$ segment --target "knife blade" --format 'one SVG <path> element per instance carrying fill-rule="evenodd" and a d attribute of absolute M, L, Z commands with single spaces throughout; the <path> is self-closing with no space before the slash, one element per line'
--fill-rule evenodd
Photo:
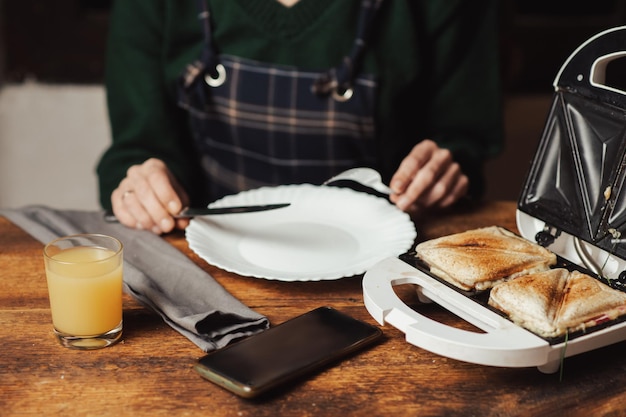
<path fill-rule="evenodd" d="M 206 215 L 234 214 L 239 213 L 246 213 L 263 211 L 272 210 L 289 206 L 291 203 L 280 203 L 278 204 L 257 205 L 239 206 L 233 206 L 214 208 L 185 208 L 178 214 L 173 217 L 178 218 L 189 218 L 197 216 Z"/>
<path fill-rule="evenodd" d="M 234 206 L 210 208 L 184 208 L 179 214 L 172 216 L 175 218 L 192 218 L 197 216 L 231 214 L 256 212 L 272 210 L 286 207 L 290 205 L 290 203 L 279 203 L 277 204 L 256 205 L 240 206 Z M 104 217 L 107 222 L 117 222 L 118 220 L 112 212 L 106 212 Z"/>

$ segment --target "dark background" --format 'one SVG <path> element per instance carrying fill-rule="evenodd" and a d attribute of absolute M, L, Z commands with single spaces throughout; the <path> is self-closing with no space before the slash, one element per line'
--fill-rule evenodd
<path fill-rule="evenodd" d="M 33 78 L 43 82 L 60 83 L 102 83 L 103 61 L 109 11 L 113 0 L 0 0 L 2 23 L 2 52 L 4 64 L 2 70 L 5 82 L 19 82 L 25 79 Z M 626 2 L 619 0 L 502 0 L 501 44 L 505 86 L 508 92 L 545 92 L 551 90 L 552 79 L 565 59 L 578 45 L 591 36 L 605 29 L 626 23 Z"/>
<path fill-rule="evenodd" d="M 562 64 L 577 47 L 592 36 L 606 29 L 626 24 L 626 0 L 501 0 L 501 26 L 500 35 L 503 87 L 505 92 L 504 115 L 506 147 L 503 153 L 487 165 L 488 185 L 487 199 L 516 199 L 541 133 L 550 104 L 553 90 L 552 83 Z M 111 0 L 0 0 L 0 83 L 18 84 L 28 80 L 54 84 L 102 84 L 103 76 L 105 44 Z M 614 83 L 607 79 L 607 84 L 626 90 L 626 64 L 611 65 Z"/>

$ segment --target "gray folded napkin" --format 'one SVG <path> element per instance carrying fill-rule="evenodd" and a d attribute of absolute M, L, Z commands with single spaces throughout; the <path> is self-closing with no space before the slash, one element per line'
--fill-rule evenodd
<path fill-rule="evenodd" d="M 160 237 L 149 232 L 130 229 L 118 223 L 109 223 L 103 220 L 103 213 L 94 211 L 60 210 L 42 206 L 29 206 L 17 209 L 0 209 L 0 214 L 13 222 L 42 243 L 47 243 L 58 237 L 82 233 L 100 233 L 118 238 L 124 246 L 124 290 L 158 313 L 166 323 L 186 337 L 206 352 L 225 346 L 231 341 L 266 329 L 270 324 L 265 317 L 255 312 L 236 299 L 209 275 L 178 250 Z"/>

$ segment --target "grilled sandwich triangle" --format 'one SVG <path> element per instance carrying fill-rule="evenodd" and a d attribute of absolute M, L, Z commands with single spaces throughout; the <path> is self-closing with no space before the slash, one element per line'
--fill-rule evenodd
<path fill-rule="evenodd" d="M 585 329 L 616 318 L 626 313 L 626 293 L 613 289 L 588 275 L 577 271 L 570 272 L 562 267 L 525 276 L 496 285 L 490 292 L 489 304 L 507 314 L 511 320 L 541 336 L 549 338 L 561 336 L 566 333 Z"/>
<path fill-rule="evenodd" d="M 442 237 L 418 244 L 415 249 L 416 256 L 429 266 L 430 272 L 464 290 L 484 290 L 490 288 L 497 283 L 523 275 L 548 269 L 556 263 L 556 255 L 535 243 L 530 242 L 499 226 L 491 226 Z"/>

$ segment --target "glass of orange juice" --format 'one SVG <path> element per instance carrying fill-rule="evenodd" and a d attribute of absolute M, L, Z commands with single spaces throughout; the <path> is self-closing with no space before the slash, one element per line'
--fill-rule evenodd
<path fill-rule="evenodd" d="M 47 244 L 44 249 L 44 257 L 52 319 L 55 334 L 63 346 L 78 349 L 96 349 L 108 346 L 120 340 L 122 333 L 122 305 L 123 247 L 120 241 L 110 236 L 94 234 L 81 234 L 59 238 Z"/>

